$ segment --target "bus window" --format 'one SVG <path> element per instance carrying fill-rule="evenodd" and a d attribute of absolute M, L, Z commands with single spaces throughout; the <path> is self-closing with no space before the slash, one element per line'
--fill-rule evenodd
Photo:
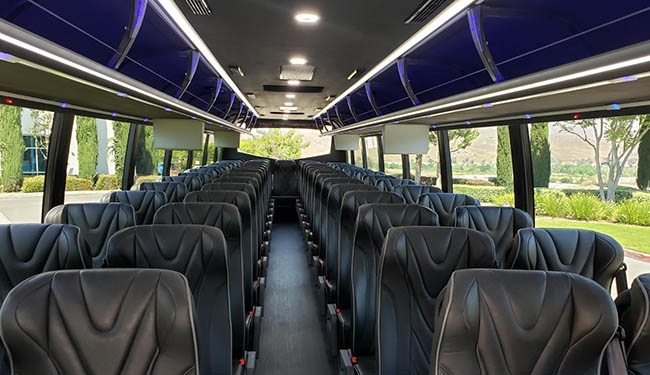
<path fill-rule="evenodd" d="M 124 167 L 124 161 L 128 139 L 130 124 L 126 123 L 80 116 L 76 116 L 73 128 L 68 158 L 67 169 L 65 203 L 75 203 L 98 202 L 102 196 L 111 191 L 120 189 L 121 185 Z"/>
<path fill-rule="evenodd" d="M 320 137 L 320 132 L 315 129 L 293 129 L 282 128 L 278 129 L 261 130 L 254 129 L 251 135 L 241 134 L 239 152 L 261 157 L 266 157 L 276 159 L 293 159 L 306 158 L 329 154 L 331 147 L 331 137 Z"/>
<path fill-rule="evenodd" d="M 354 164 L 359 167 L 363 167 L 363 148 L 361 142 L 363 142 L 363 138 L 359 138 L 359 149 L 354 151 L 354 155 L 355 161 L 354 159 Z"/>
<path fill-rule="evenodd" d="M 21 223 L 37 223 L 41 221 L 41 209 L 50 135 L 54 112 L 4 105 L 0 105 L 0 148 L 1 152 L 0 159 L 0 224 Z"/>
<path fill-rule="evenodd" d="M 385 169 L 385 173 L 397 177 L 402 178 L 402 159 L 401 155 L 393 154 L 385 154 L 384 157 Z"/>
<path fill-rule="evenodd" d="M 453 178 L 454 192 L 468 194 L 480 200 L 482 205 L 505 205 L 514 206 L 513 179 L 512 158 L 511 154 L 508 127 L 502 126 L 476 129 L 462 129 L 449 131 Z"/>
<path fill-rule="evenodd" d="M 138 144 L 136 153 L 135 184 L 148 181 L 157 181 L 162 176 L 162 164 L 164 159 L 164 151 L 162 150 L 154 149 L 153 136 L 153 126 L 142 126 L 138 140 Z M 161 166 L 160 173 L 158 170 L 158 166 Z"/>
<path fill-rule="evenodd" d="M 535 193 L 536 227 L 577 228 L 594 230 L 609 235 L 618 241 L 628 251 L 644 253 L 650 253 L 650 246 L 647 240 L 650 236 L 650 192 L 639 189 L 639 176 L 638 169 L 640 157 L 638 145 L 650 125 L 650 116 L 646 115 L 559 122 L 529 124 Z M 630 281 L 639 274 L 650 271 L 650 264 L 636 260 L 634 256 L 625 256 L 628 267 L 628 277 Z"/>
<path fill-rule="evenodd" d="M 368 169 L 379 171 L 379 158 L 377 142 L 377 136 L 372 136 L 370 137 L 366 137 L 362 139 L 365 141 L 366 148 Z"/>
<path fill-rule="evenodd" d="M 429 148 L 427 154 L 419 155 L 409 154 L 410 168 L 410 178 L 420 183 L 427 185 L 440 187 L 440 176 L 439 151 L 437 141 L 437 137 L 435 132 L 429 132 Z"/>

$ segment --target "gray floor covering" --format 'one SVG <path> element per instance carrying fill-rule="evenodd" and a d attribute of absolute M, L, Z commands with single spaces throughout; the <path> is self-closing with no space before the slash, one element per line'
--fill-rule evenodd
<path fill-rule="evenodd" d="M 327 355 L 325 322 L 319 315 L 315 289 L 311 282 L 311 271 L 307 265 L 303 242 L 298 224 L 288 223 L 275 223 L 272 230 L 272 248 L 269 260 L 264 319 L 262 326 L 260 349 L 260 357 L 257 363 L 257 375 L 291 375 L 295 374 L 314 375 L 336 375 L 336 362 Z"/>

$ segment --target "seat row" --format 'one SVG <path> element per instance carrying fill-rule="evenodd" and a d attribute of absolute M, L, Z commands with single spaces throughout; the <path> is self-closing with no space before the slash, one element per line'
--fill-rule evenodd
<path fill-rule="evenodd" d="M 327 318 L 331 355 L 339 355 L 341 370 L 348 373 L 373 374 L 423 373 L 430 366 L 433 338 L 442 310 L 434 308 L 442 289 L 449 286 L 455 271 L 465 269 L 518 269 L 527 271 L 511 272 L 491 271 L 482 277 L 488 279 L 502 274 L 506 285 L 509 278 L 531 279 L 522 283 L 538 289 L 537 301 L 562 300 L 562 306 L 575 303 L 572 296 L 562 299 L 558 290 L 547 288 L 542 280 L 559 278 L 571 284 L 583 277 L 593 280 L 584 285 L 599 285 L 594 293 L 606 296 L 607 305 L 602 309 L 596 305 L 588 305 L 583 313 L 598 316 L 614 305 L 608 292 L 615 278 L 621 293 L 626 287 L 624 279 L 623 249 L 614 239 L 602 234 L 586 230 L 532 229 L 532 219 L 523 211 L 509 207 L 482 207 L 477 200 L 469 196 L 441 193 L 438 189 L 372 173 L 360 173 L 356 167 L 354 177 L 342 172 L 347 167 L 304 161 L 300 166 L 300 197 L 297 208 L 307 245 L 308 259 L 316 277 L 322 314 Z M 530 314 L 530 326 L 547 326 L 544 304 Z M 382 191 L 376 186 L 362 182 L 391 180 L 391 192 Z M 401 253 L 401 262 L 391 262 L 393 269 L 384 269 L 390 251 Z M 609 345 L 618 325 L 617 314 L 609 314 L 615 318 L 613 330 L 602 347 Z M 527 293 L 523 294 L 517 308 L 527 306 Z M 390 241 L 386 238 L 393 232 L 400 233 L 399 240 Z M 391 321 L 382 341 L 382 323 Z M 492 332 L 497 338 L 511 335 L 505 331 Z M 554 328 L 571 323 L 563 320 L 569 315 L 564 315 Z M 384 281 L 386 275 L 397 275 L 401 278 Z M 398 279 L 407 284 L 401 289 L 397 287 Z M 414 275 L 402 275 L 413 266 Z M 639 278 L 637 289 L 645 291 Z M 564 276 L 555 276 L 552 272 L 564 272 Z M 532 269 L 546 272 L 542 277 Z M 549 343 L 551 336 L 539 337 Z M 408 288 L 417 289 L 407 295 Z M 386 361 L 395 362 L 389 368 Z"/>
<path fill-rule="evenodd" d="M 258 347 L 264 289 L 264 262 L 259 254 L 267 256 L 270 249 L 269 236 L 262 233 L 262 228 L 270 228 L 273 212 L 269 193 L 269 163 L 265 161 L 225 162 L 207 169 L 219 175 L 197 191 L 185 193 L 182 201 L 178 201 L 183 189 L 192 190 L 184 182 L 150 182 L 139 186 L 144 191 L 114 192 L 108 197 L 109 203 L 72 204 L 58 207 L 48 214 L 46 225 L 14 225 L 1 228 L 0 241 L 13 244 L 0 254 L 6 268 L 18 273 L 7 286 L 7 290 L 33 275 L 52 270 L 90 268 L 157 268 L 177 271 L 186 277 L 196 308 L 196 324 L 192 323 L 198 335 L 197 353 L 201 374 L 253 373 Z M 121 301 L 138 286 L 129 284 L 128 290 L 122 290 L 122 299 L 104 301 L 109 305 L 96 308 L 107 313 L 99 317 L 89 310 L 90 318 L 107 322 L 118 317 L 113 312 L 119 311 Z M 105 328 L 84 326 L 73 332 L 86 340 L 98 339 L 97 346 L 107 342 L 93 336 Z M 74 347 L 75 355 L 102 368 L 100 356 Z M 80 302 L 94 300 L 111 291 L 85 289 Z M 31 364 L 14 360 L 14 352 L 7 343 L 14 370 Z M 121 327 L 130 335 L 142 335 L 133 323 Z M 142 304 L 133 311 L 145 309 L 155 316 L 158 305 Z M 73 277 L 84 279 L 104 276 L 83 276 L 95 273 L 84 271 Z M 70 371 L 59 370 L 55 373 L 93 373 L 93 371 L 73 371 L 74 367 L 67 367 Z M 263 211 L 266 222 L 258 221 L 257 211 Z M 137 210 L 147 213 L 140 216 L 144 221 L 137 222 Z M 179 296 L 173 295 L 169 301 L 173 305 Z M 156 208 L 158 201 L 171 202 Z M 40 317 L 47 321 L 54 318 L 48 315 Z M 168 298 L 156 290 L 156 297 Z M 47 302 L 33 300 L 34 306 Z M 97 273 L 111 278 L 112 273 Z M 156 327 L 162 331 L 172 326 Z M 191 171 L 187 174 L 200 174 L 204 172 Z M 218 168 L 225 163 L 230 168 Z M 269 205 L 260 208 L 258 202 Z M 33 242 L 39 237 L 45 242 Z M 124 369 L 129 369 L 125 358 Z"/>

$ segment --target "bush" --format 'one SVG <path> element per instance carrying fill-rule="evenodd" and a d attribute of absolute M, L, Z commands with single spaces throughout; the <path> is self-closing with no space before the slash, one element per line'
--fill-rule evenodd
<path fill-rule="evenodd" d="M 453 178 L 453 184 L 456 185 L 463 185 L 482 186 L 495 186 L 495 183 L 489 181 L 477 179 L 476 179 L 475 179 Z"/>
<path fill-rule="evenodd" d="M 642 203 L 646 202 L 650 202 L 650 193 L 642 192 L 634 192 L 632 197 L 631 200 L 637 202 Z"/>
<path fill-rule="evenodd" d="M 644 202 L 637 202 L 633 200 L 628 200 L 618 205 L 616 212 L 615 218 L 617 222 L 628 224 L 647 226 L 650 226 L 650 201 Z"/>
<path fill-rule="evenodd" d="M 0 184 L 4 192 L 13 192 L 20 191 L 23 179 L 22 172 L 23 161 L 25 146 L 23 139 L 21 127 L 21 108 L 19 107 L 0 105 L 0 168 L 1 172 L 0 177 Z"/>
<path fill-rule="evenodd" d="M 454 185 L 454 193 L 463 194 L 469 195 L 477 199 L 481 202 L 492 202 L 499 196 L 509 191 L 504 187 L 473 186 L 469 185 Z"/>
<path fill-rule="evenodd" d="M 88 191 L 93 190 L 93 184 L 91 180 L 80 178 L 76 176 L 67 176 L 66 181 L 66 191 Z"/>
<path fill-rule="evenodd" d="M 22 192 L 28 193 L 35 192 L 43 192 L 44 188 L 44 183 L 45 177 L 43 174 L 38 176 L 28 177 L 24 178 L 22 188 Z"/>
<path fill-rule="evenodd" d="M 569 196 L 567 203 L 567 211 L 569 218 L 580 220 L 586 220 L 590 221 L 611 218 L 613 211 L 612 205 L 602 203 L 598 197 L 588 193 L 576 193 Z"/>
<path fill-rule="evenodd" d="M 545 191 L 537 191 L 535 195 L 535 211 L 537 215 L 556 217 L 567 217 L 567 203 L 568 199 L 564 193 L 556 191 L 543 190 Z"/>
<path fill-rule="evenodd" d="M 120 187 L 116 175 L 99 175 L 96 183 L 93 190 L 116 190 L 120 189 Z"/>
<path fill-rule="evenodd" d="M 598 190 L 588 189 L 563 189 L 562 191 L 569 197 L 575 194 L 589 194 L 594 196 L 598 198 L 600 197 Z M 629 190 L 624 190 L 620 188 L 616 190 L 615 196 L 616 202 L 620 202 L 631 199 L 633 196 L 633 192 Z M 606 195 L 606 190 L 605 193 Z"/>
<path fill-rule="evenodd" d="M 504 206 L 515 207 L 515 200 L 514 193 L 510 192 L 511 193 L 504 193 L 497 196 L 493 199 L 492 203 L 499 206 Z"/>

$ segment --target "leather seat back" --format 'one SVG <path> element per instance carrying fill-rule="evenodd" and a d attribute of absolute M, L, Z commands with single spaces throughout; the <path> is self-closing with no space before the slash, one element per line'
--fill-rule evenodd
<path fill-rule="evenodd" d="M 109 193 L 108 202 L 117 202 L 130 205 L 134 208 L 136 225 L 145 225 L 153 223 L 153 217 L 156 211 L 165 204 L 167 203 L 165 193 L 158 191 L 116 191 Z"/>
<path fill-rule="evenodd" d="M 163 182 L 179 182 L 185 184 L 188 192 L 200 190 L 202 185 L 202 180 L 197 176 L 193 176 L 163 176 L 161 180 Z"/>
<path fill-rule="evenodd" d="M 181 173 L 180 173 L 176 176 L 181 177 L 194 177 L 199 179 L 201 187 L 202 186 L 211 182 L 213 178 L 216 178 L 216 171 L 214 175 L 214 176 L 206 171 L 204 172 L 196 171 L 192 172 L 192 170 Z"/>
<path fill-rule="evenodd" d="M 500 267 L 504 267 L 507 255 L 512 250 L 514 237 L 519 229 L 533 227 L 532 218 L 525 212 L 519 209 L 510 207 L 482 206 L 462 206 L 456 208 L 455 219 L 455 226 L 473 229 L 480 231 L 487 234 L 493 239 Z"/>
<path fill-rule="evenodd" d="M 617 297 L 616 302 L 620 318 L 620 324 L 626 333 L 625 342 L 628 364 L 630 374 L 637 375 L 642 375 L 650 373 L 650 274 L 645 273 L 639 276 L 633 281 L 630 289 L 622 293 Z"/>
<path fill-rule="evenodd" d="M 610 290 L 615 274 L 622 265 L 624 258 L 624 251 L 620 244 L 610 237 L 600 233 L 588 230 L 572 229 L 558 229 L 524 228 L 519 231 L 515 237 L 513 248 L 506 262 L 507 267 L 519 269 L 568 272 L 582 275 L 595 281 L 606 289 Z"/>
<path fill-rule="evenodd" d="M 199 346 L 199 362 L 202 373 L 211 374 L 231 373 L 233 355 L 232 351 L 230 317 L 229 286 L 227 260 L 229 256 L 224 237 L 219 229 L 198 225 L 180 225 L 151 225 L 128 228 L 115 234 L 109 241 L 106 258 L 107 266 L 111 268 L 147 268 L 171 270 L 182 273 L 187 279 L 193 298 L 196 309 L 196 323 Z"/>
<path fill-rule="evenodd" d="M 503 270 L 460 270 L 453 274 L 449 283 L 439 297 L 432 354 L 432 365 L 430 375 L 491 374 L 600 374 L 600 368 L 605 349 L 619 326 L 616 311 L 609 293 L 593 281 L 578 275 L 558 272 Z"/>
<path fill-rule="evenodd" d="M 344 194 L 342 198 L 339 229 L 339 242 L 337 259 L 338 263 L 337 268 L 337 296 L 336 303 L 337 307 L 344 309 L 351 308 L 351 271 L 353 242 L 356 220 L 360 206 L 371 203 L 400 204 L 404 204 L 404 198 L 396 194 L 379 191 L 349 191 Z"/>
<path fill-rule="evenodd" d="M 220 229 L 225 238 L 228 250 L 229 275 L 231 299 L 231 316 L 233 331 L 233 353 L 243 353 L 244 321 L 244 307 L 245 297 L 248 292 L 252 295 L 252 290 L 247 290 L 243 280 L 243 254 L 241 244 L 241 219 L 238 208 L 234 204 L 224 203 L 170 203 L 160 208 L 154 217 L 154 224 L 190 224 L 211 226 Z"/>
<path fill-rule="evenodd" d="M 298 168 L 295 160 L 278 160 L 274 163 L 273 170 L 273 187 L 272 191 L 274 196 L 299 196 L 298 181 Z"/>
<path fill-rule="evenodd" d="M 433 186 L 423 185 L 402 185 L 394 186 L 392 190 L 394 193 L 401 195 L 405 198 L 406 203 L 411 204 L 417 204 L 420 196 L 423 194 L 432 193 L 438 193 L 442 192 L 441 189 Z"/>
<path fill-rule="evenodd" d="M 251 184 L 234 182 L 216 182 L 204 186 L 201 191 L 218 191 L 222 190 L 235 191 L 242 191 L 248 194 L 252 207 L 252 212 L 254 216 L 259 215 L 259 207 L 256 193 L 254 188 Z M 258 244 L 262 239 L 262 227 L 260 227 L 260 220 L 253 220 L 253 224 L 252 231 L 255 237 Z"/>
<path fill-rule="evenodd" d="M 392 192 L 395 186 L 408 185 L 417 185 L 417 182 L 407 179 L 403 179 L 392 177 L 387 177 L 385 178 L 377 178 L 375 185 L 382 191 L 388 192 Z"/>
<path fill-rule="evenodd" d="M 242 236 L 241 245 L 243 254 L 244 280 L 246 290 L 253 290 L 252 283 L 257 278 L 255 265 L 259 257 L 258 255 L 256 243 L 252 230 L 254 222 L 252 207 L 249 195 L 241 191 L 220 190 L 214 191 L 199 191 L 189 193 L 185 198 L 185 203 L 227 203 L 235 205 L 238 209 L 241 220 L 241 232 Z M 252 295 L 245 294 L 246 308 L 250 312 L 253 304 Z"/>
<path fill-rule="evenodd" d="M 493 242 L 486 234 L 466 228 L 426 227 L 398 227 L 389 229 L 382 252 L 378 281 L 377 302 L 377 328 L 376 333 L 378 374 L 427 374 L 430 366 L 430 354 L 432 349 L 437 298 L 455 270 L 470 268 L 496 268 L 496 256 Z"/>
<path fill-rule="evenodd" d="M 135 213 L 132 206 L 124 203 L 82 203 L 78 204 L 67 204 L 55 207 L 46 214 L 45 223 L 52 224 L 69 224 L 79 227 L 82 239 L 81 243 L 85 251 L 87 251 L 91 258 L 91 263 L 93 268 L 100 268 L 104 262 L 106 244 L 112 235 L 122 229 L 135 225 Z"/>
<path fill-rule="evenodd" d="M 187 280 L 177 272 L 162 270 L 101 269 L 103 270 L 58 271 L 41 274 L 24 281 L 10 292 L 0 312 L 0 329 L 12 363 L 12 372 L 16 374 L 130 374 L 191 375 L 198 374 L 197 349 L 193 318 L 194 312 Z"/>
<path fill-rule="evenodd" d="M 325 275 L 327 279 L 335 281 L 337 278 L 337 274 L 339 237 L 339 233 L 341 217 L 341 207 L 344 194 L 351 191 L 378 191 L 377 187 L 355 183 L 350 184 L 336 184 L 331 187 L 328 195 L 327 206 L 327 218 L 324 232 L 327 238 L 325 242 Z"/>
<path fill-rule="evenodd" d="M 386 233 L 390 228 L 402 226 L 438 226 L 437 215 L 429 209 L 418 205 L 410 204 L 365 204 L 360 207 L 357 216 L 353 238 L 351 278 L 353 316 L 352 320 L 353 338 L 353 351 L 356 355 L 371 354 L 374 350 L 377 277 L 379 261 Z"/>
<path fill-rule="evenodd" d="M 323 180 L 319 195 L 317 200 L 318 202 L 316 214 L 317 219 L 314 224 L 314 229 L 318 228 L 318 236 L 319 244 L 322 249 L 326 249 L 326 242 L 327 206 L 330 189 L 333 185 L 340 184 L 357 184 L 363 187 L 363 183 L 359 180 L 347 178 L 333 177 L 335 178 L 327 178 Z"/>
<path fill-rule="evenodd" d="M 188 191 L 187 187 L 184 183 L 178 182 L 144 182 L 139 185 L 139 190 L 144 191 L 160 191 L 164 192 L 169 203 L 176 202 L 182 202 L 184 198 Z"/>
<path fill-rule="evenodd" d="M 462 206 L 480 206 L 480 202 L 476 199 L 470 196 L 463 194 L 445 193 L 440 192 L 436 193 L 428 193 L 420 195 L 417 203 L 431 209 L 438 214 L 441 226 L 454 226 L 455 208 Z"/>

